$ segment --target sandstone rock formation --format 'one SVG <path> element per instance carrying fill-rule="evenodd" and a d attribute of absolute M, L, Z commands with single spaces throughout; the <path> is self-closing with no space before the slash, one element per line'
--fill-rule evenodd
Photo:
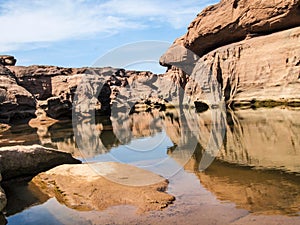
<path fill-rule="evenodd" d="M 43 192 L 47 193 L 50 197 L 56 197 L 62 203 L 71 208 L 81 210 L 103 210 L 110 206 L 128 204 L 137 206 L 139 211 L 143 212 L 151 210 L 158 210 L 166 207 L 174 201 L 174 197 L 164 192 L 167 187 L 167 181 L 161 177 L 150 172 L 128 165 L 117 163 L 106 162 L 106 163 L 71 165 L 63 165 L 52 169 L 33 178 L 32 182 L 39 186 Z"/>
<path fill-rule="evenodd" d="M 36 109 L 36 102 L 32 94 L 18 84 L 16 79 L 9 69 L 5 68 L 7 67 L 0 66 L 0 121 L 8 123 L 12 123 L 16 120 L 24 119 L 33 117 Z"/>
<path fill-rule="evenodd" d="M 236 106 L 247 105 L 262 106 L 283 104 L 288 105 L 299 105 L 299 81 L 300 25 L 300 0 L 277 1 L 223 0 L 218 4 L 205 8 L 190 25 L 187 33 L 181 38 L 176 40 L 173 45 L 160 59 L 160 63 L 169 68 L 168 74 L 179 77 L 187 95 L 194 101 L 207 102 L 205 94 L 205 81 L 212 85 L 211 80 L 217 80 L 221 90 L 216 92 L 215 96 L 220 94 L 227 103 Z M 199 63 L 207 68 L 203 71 L 199 71 Z M 186 50 L 176 50 L 175 46 L 183 46 Z M 178 65 L 184 72 L 177 69 Z M 209 87 L 211 91 L 214 87 Z"/>
<path fill-rule="evenodd" d="M 16 58 L 15 60 L 14 56 L 6 55 L 0 55 L 0 65 L 7 66 L 14 66 L 16 63 Z"/>
<path fill-rule="evenodd" d="M 45 171 L 49 169 L 58 165 L 65 164 L 70 164 L 81 163 L 79 160 L 75 159 L 68 153 L 60 152 L 56 150 L 47 148 L 37 145 L 31 146 L 23 146 L 1 147 L 0 150 L 0 169 L 3 179 L 6 180 L 22 176 L 34 176 L 40 172 Z"/>
<path fill-rule="evenodd" d="M 2 67 L 1 72 L 3 76 L 3 82 L 5 91 L 9 88 L 5 86 L 11 86 L 25 91 L 32 101 L 30 111 L 22 111 L 18 114 L 17 110 L 8 111 L 8 107 L 3 107 L 3 112 L 0 113 L 2 121 L 8 123 L 13 121 L 15 111 L 18 116 L 22 118 L 32 118 L 35 112 L 38 118 L 42 116 L 41 121 L 45 118 L 44 112 L 49 117 L 56 119 L 68 118 L 72 118 L 72 109 L 76 112 L 80 112 L 82 115 L 89 116 L 96 110 L 96 115 L 110 115 L 111 105 L 111 100 L 117 96 L 121 88 L 138 78 L 144 79 L 150 76 L 154 77 L 158 76 L 150 72 L 128 71 L 108 67 L 104 68 L 65 68 L 53 66 L 8 66 Z M 11 99 L 19 96 L 16 91 L 11 94 Z M 16 85 L 12 86 L 13 81 Z M 8 81 L 4 80 L 5 79 L 11 79 Z M 22 93 L 22 91 L 17 92 Z"/>
<path fill-rule="evenodd" d="M 211 68 L 214 79 L 218 80 L 218 84 L 222 87 L 221 95 L 227 102 L 235 107 L 244 105 L 261 106 L 266 106 L 274 104 L 281 104 L 293 106 L 300 105 L 300 27 L 260 37 L 250 39 L 226 46 L 220 48 L 212 52 L 207 54 L 200 59 L 200 63 L 207 63 L 207 67 Z M 190 77 L 190 81 L 186 84 L 185 89 L 187 93 L 195 101 L 204 99 L 202 90 L 198 88 L 206 75 L 201 71 L 197 72 Z"/>
<path fill-rule="evenodd" d="M 75 68 L 64 68 L 53 66 L 30 66 L 28 67 L 18 66 L 8 67 L 15 75 L 19 85 L 28 90 L 36 99 L 38 103 L 36 107 L 45 111 L 47 115 L 53 118 L 72 117 L 72 106 L 76 89 L 81 82 L 87 82 L 85 84 L 87 91 L 95 91 L 98 84 L 107 82 L 109 78 L 109 74 L 113 74 L 118 69 L 106 68 L 101 69 Z M 100 105 L 98 110 L 105 114 L 109 114 L 110 104 L 110 89 L 101 86 L 101 91 L 95 100 L 95 104 L 91 110 L 95 110 L 95 105 Z M 92 79 L 99 78 L 99 81 L 84 79 L 87 74 L 93 74 Z M 95 83 L 91 82 L 95 81 Z"/>
<path fill-rule="evenodd" d="M 208 7 L 198 14 L 195 20 L 189 25 L 187 33 L 182 37 L 176 40 L 174 44 L 179 44 L 183 45 L 201 57 L 205 54 L 217 48 L 231 43 L 238 42 L 248 37 L 255 36 L 259 36 L 289 29 L 295 27 L 300 26 L 300 0 L 294 0 L 263 1 L 259 0 L 221 0 L 221 2 L 215 5 Z"/>

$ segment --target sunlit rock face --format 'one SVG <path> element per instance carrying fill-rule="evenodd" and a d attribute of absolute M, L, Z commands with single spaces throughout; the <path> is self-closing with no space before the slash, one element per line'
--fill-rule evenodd
<path fill-rule="evenodd" d="M 256 36 L 261 36 L 270 33 L 286 30 L 300 25 L 299 0 L 259 1 L 261 0 L 223 0 L 219 3 L 208 7 L 198 14 L 196 18 L 191 23 L 188 28 L 188 32 L 183 36 L 175 41 L 175 44 L 179 44 L 183 45 L 201 57 L 208 52 L 225 45 L 243 40 L 247 37 Z"/>
<path fill-rule="evenodd" d="M 221 47 L 203 56 L 194 62 L 189 53 L 188 49 L 186 52 L 176 50 L 176 45 L 172 46 L 161 59 L 164 63 L 168 62 L 173 65 L 175 65 L 166 73 L 170 75 L 175 74 L 185 81 L 182 86 L 185 90 L 185 94 L 190 97 L 191 101 L 199 101 L 206 102 L 209 100 L 207 96 L 206 89 L 213 90 L 213 80 L 217 81 L 214 86 L 222 90 L 213 94 L 217 97 L 219 94 L 223 100 L 233 107 L 248 106 L 268 106 L 274 104 L 297 105 L 300 101 L 299 59 L 300 51 L 300 27 L 292 29 L 249 39 Z M 189 71 L 192 73 L 180 73 L 173 67 L 178 66 L 186 72 Z M 194 65 L 194 70 L 187 68 L 186 63 Z M 175 54 L 186 54 L 180 57 Z"/>
<path fill-rule="evenodd" d="M 207 80 L 212 83 L 207 77 L 214 77 L 222 89 L 221 93 L 222 99 L 232 106 L 257 105 L 261 106 L 278 104 L 293 105 L 299 105 L 300 100 L 299 81 L 300 21 L 300 2 L 291 0 L 286 1 L 232 0 L 224 0 L 217 4 L 206 8 L 198 15 L 188 28 L 188 32 L 182 37 L 177 39 L 167 52 L 160 58 L 160 64 L 169 68 L 167 74 L 180 77 L 181 85 L 193 101 L 207 101 L 203 87 L 203 81 Z M 210 70 L 200 72 L 192 68 L 199 64 L 206 64 Z M 177 46 L 182 46 L 181 50 L 175 50 Z"/>
<path fill-rule="evenodd" d="M 12 123 L 17 120 L 31 118 L 35 116 L 36 101 L 33 95 L 24 88 L 18 85 L 17 80 L 13 73 L 5 67 L 0 65 L 0 81 L 1 85 L 0 90 L 0 122 L 8 123 Z"/>
<path fill-rule="evenodd" d="M 94 210 L 103 210 L 109 207 L 124 204 L 130 204 L 136 206 L 140 212 L 144 212 L 152 210 L 160 210 L 166 207 L 176 199 L 169 194 L 165 193 L 168 183 L 165 179 L 153 173 L 128 165 L 114 162 L 103 162 L 94 164 L 82 164 L 78 166 L 68 165 L 63 165 L 50 170 L 33 178 L 32 182 L 40 187 L 41 191 L 52 197 L 56 197 L 60 202 L 70 208 L 87 211 Z"/>

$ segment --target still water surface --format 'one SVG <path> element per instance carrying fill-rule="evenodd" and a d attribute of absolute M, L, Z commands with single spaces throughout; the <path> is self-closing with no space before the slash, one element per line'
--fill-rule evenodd
<path fill-rule="evenodd" d="M 68 208 L 53 198 L 49 198 L 31 183 L 17 181 L 4 186 L 8 199 L 6 215 L 9 224 L 156 224 L 254 224 L 261 223 L 300 224 L 300 111 L 276 108 L 272 109 L 243 110 L 226 112 L 224 120 L 226 131 L 222 137 L 222 145 L 217 153 L 217 157 L 205 171 L 200 171 L 199 166 L 202 158 L 209 144 L 214 126 L 211 112 L 198 113 L 191 119 L 187 116 L 186 121 L 193 123 L 190 130 L 198 128 L 197 133 L 183 130 L 182 119 L 174 112 L 155 112 L 132 114 L 121 122 L 108 118 L 97 118 L 96 123 L 91 124 L 87 121 L 75 125 L 70 121 L 65 121 L 53 124 L 40 125 L 35 128 L 25 125 L 14 126 L 0 132 L 0 146 L 22 144 L 26 145 L 39 144 L 69 152 L 85 162 L 106 161 L 117 161 L 134 165 L 157 173 L 169 179 L 168 192 L 176 197 L 175 203 L 161 211 L 154 211 L 143 214 L 136 214 L 136 209 L 130 205 L 114 206 L 99 212 L 95 211 L 83 212 Z M 189 148 L 183 148 L 189 143 Z M 198 140 L 194 144 L 191 140 Z"/>

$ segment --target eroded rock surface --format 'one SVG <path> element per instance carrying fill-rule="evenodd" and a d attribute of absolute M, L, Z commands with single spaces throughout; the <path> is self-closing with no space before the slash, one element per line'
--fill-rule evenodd
<path fill-rule="evenodd" d="M 0 65 L 0 121 L 8 123 L 12 123 L 17 120 L 28 118 L 31 118 L 35 116 L 36 101 L 32 94 L 18 84 L 15 77 L 9 69 Z"/>
<path fill-rule="evenodd" d="M 182 37 L 176 40 L 175 44 L 183 45 L 195 53 L 200 57 L 212 50 L 225 45 L 243 40 L 247 37 L 255 36 L 259 36 L 274 32 L 286 30 L 295 27 L 300 26 L 300 0 L 294 0 L 262 1 L 260 0 L 221 0 L 221 2 L 215 5 L 208 7 L 198 14 L 194 21 L 192 21 L 188 28 L 188 32 Z"/>
<path fill-rule="evenodd" d="M 299 75 L 300 36 L 300 28 L 294 28 L 289 30 L 283 31 L 260 37 L 253 38 L 219 48 L 205 55 L 196 62 L 188 55 L 189 51 L 177 51 L 173 46 L 161 59 L 161 61 L 174 63 L 178 60 L 183 65 L 190 63 L 194 64 L 194 68 L 193 73 L 188 76 L 182 73 L 181 75 L 173 68 L 167 74 L 176 74 L 180 77 L 185 77 L 186 81 L 183 87 L 187 97 L 194 101 L 199 101 L 206 102 L 213 98 L 214 99 L 224 100 L 235 107 L 243 105 L 264 106 L 275 102 L 287 105 L 299 105 L 300 101 L 300 82 Z M 175 54 L 184 54 L 180 57 Z M 208 92 L 211 96 L 208 99 Z"/>
<path fill-rule="evenodd" d="M 51 197 L 56 197 L 62 203 L 71 208 L 81 210 L 103 210 L 110 206 L 128 204 L 137 206 L 139 211 L 159 210 L 166 207 L 174 201 L 174 197 L 164 192 L 166 190 L 168 182 L 163 178 L 150 172 L 128 165 L 110 162 L 104 163 L 89 164 L 73 165 L 63 165 L 52 169 L 33 178 L 32 182 L 39 186 L 43 192 L 47 193 Z"/>

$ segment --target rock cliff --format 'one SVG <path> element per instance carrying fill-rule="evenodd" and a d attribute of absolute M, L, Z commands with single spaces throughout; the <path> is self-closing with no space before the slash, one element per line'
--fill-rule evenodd
<path fill-rule="evenodd" d="M 273 0 L 269 1 L 253 0 L 221 0 L 218 4 L 208 7 L 198 14 L 196 18 L 191 23 L 188 28 L 188 32 L 182 37 L 176 40 L 175 43 L 183 45 L 201 57 L 202 56 L 210 51 L 222 46 L 240 41 L 248 37 L 260 36 L 300 26 L 300 0 Z"/>
<path fill-rule="evenodd" d="M 227 103 L 237 106 L 242 104 L 253 105 L 280 104 L 299 105 L 300 63 L 299 59 L 300 47 L 300 0 L 277 1 L 223 0 L 221 2 L 202 11 L 190 25 L 186 34 L 174 42 L 173 46 L 160 59 L 160 64 L 169 67 L 168 74 L 176 74 L 184 81 L 182 86 L 185 90 L 194 100 L 205 101 L 202 88 L 199 84 L 209 74 L 218 82 L 222 90 L 220 94 Z M 190 77 L 185 74 L 195 75 L 195 70 L 191 69 L 184 68 L 184 73 L 179 73 L 175 66 L 180 62 L 194 64 L 198 63 L 206 66 L 211 73 L 204 74 L 198 72 L 198 76 Z M 183 46 L 188 51 L 179 51 L 171 50 L 176 46 Z M 196 56 L 190 56 L 192 52 Z M 194 57 L 198 57 L 196 63 Z"/>

